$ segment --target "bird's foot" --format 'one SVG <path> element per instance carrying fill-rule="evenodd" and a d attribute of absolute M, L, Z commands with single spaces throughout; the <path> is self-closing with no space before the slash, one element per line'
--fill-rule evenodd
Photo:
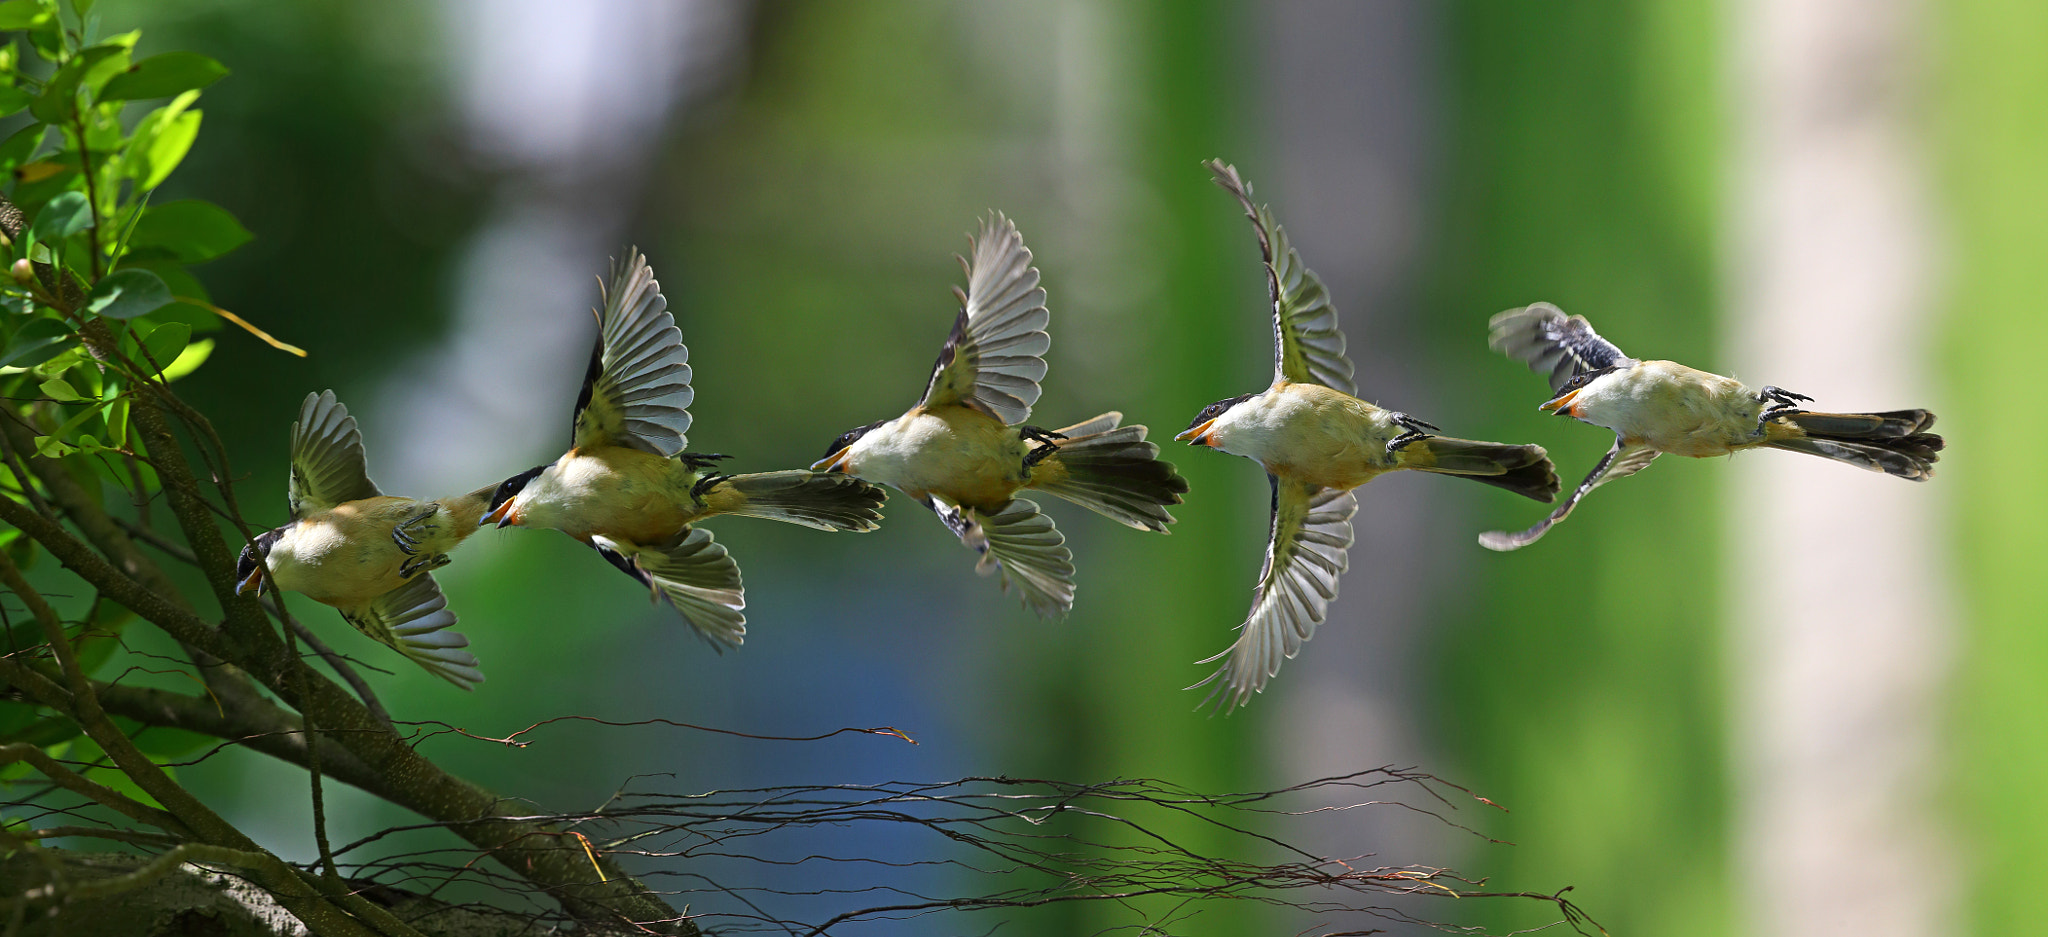
<path fill-rule="evenodd" d="M 1813 398 L 1781 389 L 1774 386 L 1766 385 L 1758 393 L 1758 401 L 1766 405 L 1759 414 L 1754 435 L 1761 437 L 1766 433 L 1766 424 L 1777 418 L 1807 412 L 1796 404 L 1803 402 L 1811 402 Z"/>
<path fill-rule="evenodd" d="M 453 562 L 446 553 L 429 555 L 413 555 L 400 566 L 401 579 L 409 580 L 421 572 L 440 568 Z"/>
<path fill-rule="evenodd" d="M 1402 427 L 1405 431 L 1389 440 L 1385 447 L 1386 454 L 1390 456 L 1413 442 L 1430 436 L 1432 432 L 1441 432 L 1439 427 L 1404 413 L 1395 412 L 1390 416 L 1396 424 Z"/>
<path fill-rule="evenodd" d="M 1791 405 L 1799 403 L 1809 403 L 1814 400 L 1809 396 L 1792 392 L 1770 385 L 1766 385 L 1759 390 L 1758 397 L 1759 402 L 1781 405 Z"/>
<path fill-rule="evenodd" d="M 961 508 L 940 503 L 929 495 L 917 500 L 938 517 L 955 536 L 965 540 L 969 531 L 977 525 Z M 983 552 L 987 551 L 985 543 L 976 548 Z"/>
<path fill-rule="evenodd" d="M 401 552 L 409 558 L 417 553 L 417 546 L 423 536 L 431 535 L 434 527 L 427 522 L 433 519 L 438 512 L 438 507 L 431 507 L 397 525 L 392 529 L 392 537 Z"/>
<path fill-rule="evenodd" d="M 703 500 L 703 495 L 718 484 L 735 476 L 728 474 L 718 474 L 714 473 L 703 477 L 693 484 L 690 490 L 691 496 L 700 502 Z"/>
<path fill-rule="evenodd" d="M 1058 451 L 1058 442 L 1069 438 L 1063 434 L 1033 426 L 1026 425 L 1019 428 L 1019 435 L 1021 440 L 1040 443 L 1027 452 L 1021 464 L 1027 476 L 1032 468 Z"/>
<path fill-rule="evenodd" d="M 730 454 L 718 453 L 697 453 L 683 452 L 676 457 L 686 466 L 694 471 L 701 470 L 711 467 L 724 460 L 732 458 Z"/>

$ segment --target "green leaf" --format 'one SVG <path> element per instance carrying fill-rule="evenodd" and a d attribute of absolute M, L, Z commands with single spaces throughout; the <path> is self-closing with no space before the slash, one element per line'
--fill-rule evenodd
<path fill-rule="evenodd" d="M 76 110 L 76 93 L 87 72 L 110 57 L 128 52 L 126 46 L 115 43 L 97 45 L 80 51 L 55 72 L 31 105 L 31 112 L 40 120 L 50 123 L 66 123 Z"/>
<path fill-rule="evenodd" d="M 151 99 L 170 96 L 205 87 L 228 74 L 228 70 L 216 60 L 197 52 L 177 51 L 152 56 L 134 64 L 108 82 L 99 95 L 99 101 Z"/>
<path fill-rule="evenodd" d="M 30 236 L 40 242 L 58 241 L 92 226 L 93 220 L 86 194 L 74 190 L 61 193 L 49 200 L 39 212 L 30 227 Z"/>
<path fill-rule="evenodd" d="M 66 444 L 54 436 L 41 436 L 36 439 L 36 450 L 38 455 L 48 458 L 61 458 L 77 452 L 75 448 Z"/>
<path fill-rule="evenodd" d="M 169 251 L 173 258 L 182 263 L 194 263 L 220 256 L 248 242 L 253 236 L 233 215 L 223 208 L 203 200 L 189 199 L 163 203 L 149 208 L 137 223 L 129 242 L 131 249 L 160 248 Z"/>
<path fill-rule="evenodd" d="M 162 379 L 166 382 L 174 381 L 193 373 L 208 359 L 216 344 L 213 339 L 203 339 L 185 347 L 175 360 L 166 367 L 162 373 Z M 127 402 L 124 398 L 121 402 L 123 415 L 125 418 Z M 110 413 L 109 419 L 111 427 L 113 418 Z M 184 323 L 166 323 L 180 325 Z"/>
<path fill-rule="evenodd" d="M 113 272 L 98 282 L 89 297 L 87 309 L 109 319 L 130 319 L 156 310 L 172 302 L 173 297 L 161 278 L 148 270 L 137 268 L 125 268 Z"/>
<path fill-rule="evenodd" d="M 125 446 L 129 427 L 130 401 L 126 396 L 117 399 L 107 407 L 105 420 L 109 433 L 108 444 L 117 448 Z M 165 376 L 165 381 L 174 380 L 167 368 Z M 211 346 L 211 340 L 206 340 L 199 344 Z M 181 354 L 180 361 L 185 358 L 187 354 Z M 190 354 L 191 348 L 188 348 L 186 353 Z"/>
<path fill-rule="evenodd" d="M 53 378 L 41 383 L 40 388 L 44 395 L 53 400 L 64 402 L 77 402 L 85 399 L 66 381 L 61 378 Z"/>
<path fill-rule="evenodd" d="M 0 116 L 8 116 L 18 112 L 29 106 L 34 97 L 25 90 L 18 87 L 9 86 L 0 89 Z"/>
<path fill-rule="evenodd" d="M 144 361 L 154 361 L 157 367 L 162 368 L 171 364 L 180 356 L 190 340 L 191 330 L 188 325 L 178 322 L 169 322 L 155 327 L 142 341 L 142 347 L 147 356 Z"/>
<path fill-rule="evenodd" d="M 71 329 L 59 319 L 41 318 L 30 321 L 19 329 L 0 353 L 0 367 L 13 367 L 28 368 L 44 362 L 65 350 L 65 345 L 74 338 Z"/>
<path fill-rule="evenodd" d="M 130 157 L 141 157 L 137 161 L 137 171 L 128 173 L 142 190 L 152 189 L 161 184 L 183 159 L 196 139 L 201 123 L 201 112 L 191 111 L 178 114 L 168 119 L 156 133 L 146 149 L 138 148 L 130 150 Z"/>
<path fill-rule="evenodd" d="M 47 133 L 48 125 L 36 123 L 22 128 L 0 142 L 0 169 L 10 170 L 27 162 L 33 157 Z"/>
<path fill-rule="evenodd" d="M 0 30 L 18 30 L 30 28 L 42 24 L 50 18 L 50 13 L 36 0 L 8 0 L 4 3 L 0 3 Z"/>

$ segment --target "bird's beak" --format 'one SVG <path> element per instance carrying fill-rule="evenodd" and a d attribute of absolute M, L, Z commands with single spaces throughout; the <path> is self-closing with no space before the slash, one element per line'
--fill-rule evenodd
<path fill-rule="evenodd" d="M 235 591 L 237 595 L 252 594 L 260 595 L 264 571 L 263 566 L 259 564 L 250 574 L 238 583 Z"/>
<path fill-rule="evenodd" d="M 513 507 L 517 500 L 517 497 L 510 497 L 482 517 L 479 522 L 479 527 L 494 524 L 500 527 L 515 523 L 517 519 L 513 517 Z"/>
<path fill-rule="evenodd" d="M 1567 409 L 1580 391 L 1575 389 L 1558 396 L 1540 405 L 1538 409 L 1564 415 L 1571 415 L 1572 411 Z"/>
<path fill-rule="evenodd" d="M 848 472 L 850 460 L 849 454 L 851 446 L 841 449 L 831 455 L 812 464 L 810 470 L 816 472 Z"/>
<path fill-rule="evenodd" d="M 1213 418 L 1174 436 L 1174 440 L 1186 442 L 1192 445 L 1215 447 L 1213 439 L 1208 435 L 1215 422 Z"/>

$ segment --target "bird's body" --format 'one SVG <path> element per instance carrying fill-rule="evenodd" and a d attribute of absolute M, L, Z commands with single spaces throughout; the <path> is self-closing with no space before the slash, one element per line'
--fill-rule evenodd
<path fill-rule="evenodd" d="M 919 402 L 900 417 L 876 422 L 839 436 L 812 469 L 846 473 L 899 489 L 933 511 L 962 542 L 982 555 L 977 570 L 1001 573 L 1005 590 L 1015 586 L 1026 604 L 1043 617 L 1064 615 L 1072 605 L 1074 568 L 1064 538 L 1033 501 L 1015 497 L 1030 488 L 1074 502 L 1136 529 L 1163 532 L 1174 519 L 1164 506 L 1179 502 L 1187 484 L 1145 439 L 1145 426 L 1120 426 L 1121 414 L 1113 411 L 1056 431 L 1026 425 L 1048 366 L 1041 356 L 1049 348 L 1048 315 L 1037 271 L 1016 227 L 998 213 L 982 229 L 967 267 L 969 288 L 958 295 L 963 304 Z"/>
<path fill-rule="evenodd" d="M 702 475 L 680 461 L 625 447 L 601 446 L 569 451 L 532 480 L 520 495 L 513 523 L 522 526 L 556 529 L 586 543 L 594 534 L 633 544 L 663 543 L 691 523 L 716 512 L 690 493 Z"/>
<path fill-rule="evenodd" d="M 737 563 L 696 523 L 724 513 L 762 517 L 825 530 L 874 530 L 885 495 L 879 488 L 846 476 L 797 471 L 726 475 L 710 471 L 726 455 L 685 453 L 693 393 L 687 349 L 645 258 L 634 252 L 616 269 L 599 320 L 600 332 L 576 409 L 570 449 L 556 461 L 505 480 L 491 494 L 479 523 L 556 529 L 597 550 L 606 560 L 676 608 L 696 631 L 716 645 L 740 645 L 745 632 L 744 595 Z"/>
<path fill-rule="evenodd" d="M 301 593 L 326 605 L 350 609 L 366 607 L 378 597 L 402 586 L 408 577 L 403 570 L 415 555 L 444 556 L 458 546 L 483 513 L 487 491 L 430 502 L 387 495 L 347 502 L 284 526 L 268 554 L 269 575 L 278 588 Z M 400 526 L 416 532 L 417 543 L 408 554 L 391 535 Z"/>
<path fill-rule="evenodd" d="M 989 511 L 1001 507 L 1035 478 L 1058 472 L 1056 455 L 1032 467 L 1027 475 L 1022 463 L 1032 444 L 1021 437 L 1019 430 L 979 411 L 962 406 L 918 407 L 859 438 L 848 454 L 860 477 L 897 488 L 916 499 L 936 495 L 958 505 Z"/>
<path fill-rule="evenodd" d="M 1764 405 L 1757 392 L 1734 379 L 1663 360 L 1650 360 L 1594 379 L 1578 392 L 1564 412 L 1577 419 L 1613 430 L 1625 439 L 1677 456 L 1714 457 L 1767 444 L 1767 434 L 1757 430 Z M 1769 423 L 1765 429 L 1790 429 Z"/>
<path fill-rule="evenodd" d="M 1926 432 L 1936 420 L 1932 412 L 1917 409 L 1866 413 L 1829 413 L 1801 409 L 1811 398 L 1769 386 L 1753 389 L 1735 379 L 1664 360 L 1634 360 L 1596 333 L 1583 316 L 1567 316 L 1552 304 L 1540 303 L 1499 313 L 1490 321 L 1491 346 L 1547 375 L 1554 395 L 1539 408 L 1612 430 L 1616 442 L 1582 482 L 1548 517 L 1522 532 L 1489 531 L 1480 536 L 1481 545 L 1504 552 L 1530 545 L 1570 514 L 1583 497 L 1602 484 L 1641 471 L 1662 453 L 1706 459 L 1761 447 L 1801 452 L 1912 480 L 1926 481 L 1945 443 L 1941 436 Z"/>
<path fill-rule="evenodd" d="M 1217 182 L 1237 199 L 1255 228 L 1265 262 L 1274 333 L 1274 381 L 1266 390 L 1216 402 L 1203 409 L 1177 439 L 1252 459 L 1266 468 L 1273 496 L 1267 556 L 1252 609 L 1232 647 L 1204 662 L 1224 661 L 1200 686 L 1215 682 L 1212 697 L 1227 709 L 1247 702 L 1306 642 L 1323 619 L 1347 565 L 1356 503 L 1351 491 L 1390 471 L 1413 470 L 1464 477 L 1545 502 L 1554 498 L 1559 484 L 1543 447 L 1444 438 L 1428 423 L 1362 400 L 1353 393 L 1353 367 L 1345 355 L 1345 340 L 1323 284 L 1307 269 L 1268 210 L 1252 201 L 1250 190 L 1232 166 L 1209 161 Z"/>
<path fill-rule="evenodd" d="M 1322 384 L 1277 381 L 1269 390 L 1232 408 L 1217 419 L 1210 432 L 1218 441 L 1216 448 L 1260 462 L 1275 477 L 1345 491 L 1362 485 L 1382 474 L 1402 468 L 1401 451 L 1389 453 L 1386 444 L 1409 430 L 1395 420 L 1399 415 Z"/>
<path fill-rule="evenodd" d="M 448 555 L 475 531 L 492 492 L 491 487 L 431 501 L 383 495 L 369 478 L 359 430 L 344 406 L 329 392 L 307 395 L 292 431 L 290 505 L 293 521 L 262 534 L 243 550 L 237 564 L 238 592 L 262 592 L 266 579 L 278 589 L 298 592 L 338 610 L 356 629 L 404 654 L 429 671 L 465 689 L 484 679 L 463 635 L 448 630 L 456 621 L 429 572 L 450 562 Z"/>

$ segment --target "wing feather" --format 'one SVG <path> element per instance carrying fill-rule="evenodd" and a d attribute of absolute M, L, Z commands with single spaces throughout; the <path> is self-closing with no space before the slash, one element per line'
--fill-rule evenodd
<path fill-rule="evenodd" d="M 1555 394 L 1578 374 L 1636 363 L 1616 346 L 1596 333 L 1585 318 L 1577 315 L 1567 316 L 1556 306 L 1545 301 L 1496 314 L 1489 322 L 1489 344 L 1493 349 L 1528 365 L 1532 370 L 1546 375 Z"/>
<path fill-rule="evenodd" d="M 982 555 L 976 570 L 983 573 L 999 572 L 1004 592 L 1014 587 L 1026 606 L 1043 618 L 1058 618 L 1071 609 L 1075 588 L 1072 578 L 1075 571 L 1069 549 L 1064 544 L 1064 536 L 1033 501 L 1015 498 L 993 513 L 959 508 L 936 502 L 927 503 L 950 528 L 955 530 L 962 542 Z"/>
<path fill-rule="evenodd" d="M 1354 367 L 1345 355 L 1346 341 L 1324 284 L 1304 263 L 1267 207 L 1253 203 L 1251 189 L 1234 167 L 1215 159 L 1204 164 L 1213 172 L 1216 183 L 1237 198 L 1256 231 L 1268 275 L 1269 296 L 1273 306 L 1275 379 L 1319 383 L 1348 394 L 1355 394 Z"/>
<path fill-rule="evenodd" d="M 464 635 L 450 630 L 456 623 L 456 616 L 447 608 L 447 600 L 429 573 L 420 573 L 398 588 L 379 596 L 367 609 L 343 610 L 344 618 L 365 635 L 388 645 L 430 672 L 467 691 L 485 679 L 474 656 L 463 649 L 470 643 Z"/>
<path fill-rule="evenodd" d="M 978 236 L 972 239 L 972 260 L 967 262 L 968 288 L 962 299 L 963 307 L 933 369 L 921 406 L 967 405 L 1012 425 L 1025 422 L 1039 397 L 1047 366 L 1042 356 L 1050 347 L 1049 316 L 1038 270 L 1030 264 L 1032 255 L 1014 224 L 999 212 L 985 221 Z"/>
<path fill-rule="evenodd" d="M 630 250 L 623 264 L 615 264 L 600 320 L 600 333 L 576 408 L 573 438 L 574 447 L 625 446 L 671 458 L 685 449 L 692 419 L 687 409 L 694 397 L 687 349 L 646 259 L 636 250 Z"/>
<path fill-rule="evenodd" d="M 292 519 L 327 510 L 342 503 L 382 494 L 367 475 L 366 455 L 357 423 L 331 390 L 306 396 L 291 433 L 290 456 L 289 505 Z"/>
<path fill-rule="evenodd" d="M 1607 482 L 1633 474 L 1648 466 L 1660 454 L 1657 450 L 1641 445 L 1627 444 L 1618 436 L 1614 444 L 1577 488 L 1549 515 L 1532 527 L 1519 532 L 1488 531 L 1479 536 L 1480 545 L 1503 553 L 1519 549 L 1537 541 L 1553 526 L 1567 517 L 1583 497 Z"/>
<path fill-rule="evenodd" d="M 659 550 L 635 550 L 629 563 L 620 562 L 621 550 L 600 537 L 595 544 L 608 560 L 647 586 L 677 610 L 698 634 L 718 648 L 741 646 L 745 636 L 744 592 L 740 570 L 723 545 L 715 542 L 708 530 L 691 527 L 670 546 Z"/>
<path fill-rule="evenodd" d="M 1269 475 L 1274 493 L 1269 545 L 1253 606 L 1236 642 L 1225 651 L 1200 663 L 1222 660 L 1224 664 L 1195 687 L 1215 684 L 1204 705 L 1214 700 L 1225 712 L 1247 703 L 1311 637 L 1337 595 L 1339 580 L 1348 566 L 1348 551 L 1354 540 L 1352 522 L 1357 503 L 1350 492 L 1282 481 Z"/>

